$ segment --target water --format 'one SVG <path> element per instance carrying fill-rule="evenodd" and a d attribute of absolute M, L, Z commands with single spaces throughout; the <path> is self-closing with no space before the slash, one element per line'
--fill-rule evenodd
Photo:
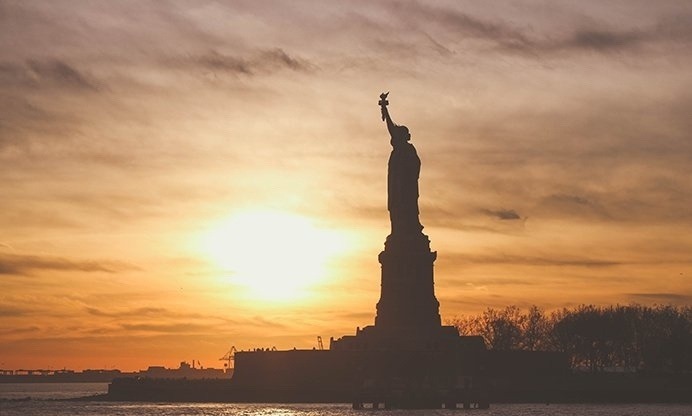
<path fill-rule="evenodd" d="M 368 416 L 376 414 L 386 416 L 459 415 L 476 416 L 692 416 L 692 405 L 680 404 L 607 404 L 603 405 L 587 404 L 492 404 L 489 410 L 409 410 L 375 411 L 369 410 L 353 411 L 349 405 L 341 404 L 299 404 L 295 405 L 273 404 L 164 403 L 100 402 L 66 401 L 56 401 L 55 399 L 81 397 L 107 392 L 107 383 L 24 383 L 20 384 L 0 384 L 0 416 L 39 416 L 60 415 L 93 416 L 224 416 L 228 415 L 249 416 Z M 29 397 L 29 400 L 15 401 Z"/>
<path fill-rule="evenodd" d="M 52 399 L 62 399 L 84 397 L 107 393 L 108 387 L 108 383 L 0 383 L 0 400 L 13 400 L 29 398 L 41 400 Z M 5 416 L 1 412 L 0 415 Z"/>

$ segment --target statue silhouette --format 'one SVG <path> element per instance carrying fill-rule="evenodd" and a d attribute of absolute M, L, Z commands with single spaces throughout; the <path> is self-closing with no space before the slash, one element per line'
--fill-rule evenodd
<path fill-rule="evenodd" d="M 388 209 L 390 214 L 391 228 L 392 235 L 411 234 L 420 233 L 423 228 L 419 220 L 418 199 L 419 195 L 418 182 L 421 163 L 414 146 L 409 142 L 411 137 L 408 128 L 402 125 L 397 125 L 392 121 L 387 108 L 388 103 L 387 98 L 389 93 L 382 93 L 380 97 L 379 105 L 381 106 L 382 118 L 386 123 L 391 138 L 390 142 L 393 148 L 388 163 Z"/>

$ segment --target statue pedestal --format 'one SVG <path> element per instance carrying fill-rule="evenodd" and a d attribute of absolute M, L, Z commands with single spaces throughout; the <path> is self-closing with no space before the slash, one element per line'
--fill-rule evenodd
<path fill-rule="evenodd" d="M 427 236 L 421 233 L 393 235 L 388 236 L 385 244 L 385 250 L 380 253 L 378 258 L 382 267 L 381 288 L 381 295 L 377 307 L 377 315 L 375 321 L 375 326 L 383 330 L 391 331 L 408 328 L 417 328 L 421 330 L 439 328 L 441 324 L 439 312 L 439 304 L 434 294 L 433 266 L 437 253 L 430 250 L 430 242 Z"/>
<path fill-rule="evenodd" d="M 437 253 L 430 250 L 430 242 L 427 236 L 419 232 L 393 234 L 387 237 L 384 250 L 379 255 L 379 261 L 382 267 L 381 280 L 381 293 L 374 325 L 357 330 L 355 336 L 345 336 L 337 340 L 333 340 L 330 348 L 341 350 L 443 350 L 456 348 L 459 338 L 457 329 L 452 326 L 442 326 L 439 311 L 439 303 L 434 294 L 434 285 L 433 266 Z"/>

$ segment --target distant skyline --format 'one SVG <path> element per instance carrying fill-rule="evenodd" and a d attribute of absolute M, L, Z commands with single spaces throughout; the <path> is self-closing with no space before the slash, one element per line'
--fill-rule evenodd
<path fill-rule="evenodd" d="M 118 368 L 129 370 L 196 360 L 206 367 L 222 367 L 218 359 L 231 347 L 313 348 L 318 334 L 326 341 L 373 322 L 381 274 L 377 258 L 390 228 L 385 198 L 389 137 L 377 104 L 381 92 L 388 91 L 393 121 L 408 126 L 422 162 L 420 182 L 420 218 L 438 258 L 435 264 L 436 292 L 443 320 L 493 307 L 537 305 L 549 311 L 573 305 L 626 303 L 691 305 L 692 301 L 692 3 L 686 1 L 532 1 L 528 2 L 306 1 L 163 1 L 0 1 L 0 368 Z"/>

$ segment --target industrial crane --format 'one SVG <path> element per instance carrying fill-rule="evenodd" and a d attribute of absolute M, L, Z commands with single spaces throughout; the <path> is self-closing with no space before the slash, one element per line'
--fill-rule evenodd
<path fill-rule="evenodd" d="M 219 358 L 219 360 L 227 362 L 223 366 L 228 369 L 232 368 L 231 363 L 234 359 L 234 355 L 237 350 L 234 345 L 232 346 L 229 351 L 225 353 L 223 357 Z"/>

